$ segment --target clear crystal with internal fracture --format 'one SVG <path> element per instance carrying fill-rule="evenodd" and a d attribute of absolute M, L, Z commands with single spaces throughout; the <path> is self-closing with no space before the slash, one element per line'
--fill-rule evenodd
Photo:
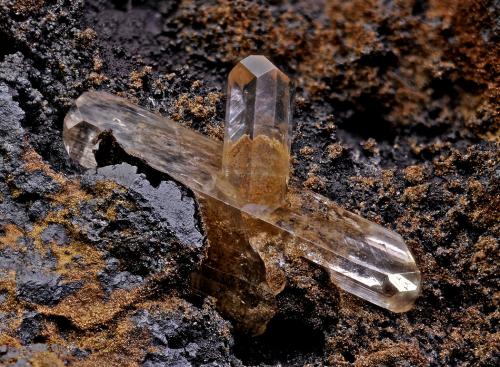
<path fill-rule="evenodd" d="M 285 277 L 280 267 L 280 253 L 285 252 L 306 258 L 326 269 L 337 286 L 372 303 L 396 312 L 408 311 L 412 306 L 420 291 L 420 274 L 413 257 L 403 240 L 398 234 L 343 209 L 321 195 L 290 185 L 287 191 L 278 191 L 285 197 L 276 201 L 270 199 L 269 210 L 255 210 L 255 206 L 247 204 L 268 205 L 245 196 L 246 190 L 234 194 L 234 181 L 243 179 L 232 165 L 222 164 L 222 156 L 228 152 L 223 144 L 138 107 L 121 98 L 100 92 L 87 92 L 77 99 L 75 107 L 66 116 L 63 135 L 65 146 L 70 156 L 88 169 L 97 165 L 95 154 L 103 135 L 110 133 L 125 152 L 147 163 L 153 168 L 166 173 L 191 189 L 199 200 L 210 246 L 207 259 L 199 273 L 192 276 L 195 287 L 216 297 L 221 311 L 231 316 L 238 324 L 256 334 L 261 333 L 276 310 L 273 297 L 281 292 L 285 285 Z M 278 140 L 283 146 L 288 147 L 289 135 L 264 132 L 258 135 Z M 235 144 L 246 135 L 255 143 L 256 134 L 246 131 L 225 144 Z M 259 169 L 252 179 L 256 185 L 265 173 Z M 253 155 L 268 154 L 268 147 L 265 151 L 253 150 Z M 287 175 L 279 173 L 280 181 L 286 183 Z M 270 124 L 280 125 L 286 119 L 278 119 Z M 253 128 L 259 125 L 258 118 L 253 117 Z M 237 178 L 227 178 L 233 173 Z M 282 205 L 274 205 L 282 199 Z"/>
<path fill-rule="evenodd" d="M 243 207 L 247 206 L 253 210 L 273 209 L 284 204 L 289 173 L 291 115 L 289 78 L 265 57 L 260 55 L 252 55 L 239 62 L 229 74 L 228 85 L 225 132 L 222 161 L 223 179 L 221 184 L 227 184 L 226 192 Z"/>

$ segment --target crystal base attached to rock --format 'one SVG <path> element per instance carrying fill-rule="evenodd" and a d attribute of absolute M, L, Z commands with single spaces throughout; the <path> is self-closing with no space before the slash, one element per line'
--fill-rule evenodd
<path fill-rule="evenodd" d="M 370 302 L 395 312 L 407 311 L 412 307 L 420 291 L 420 274 L 413 257 L 403 240 L 398 234 L 341 208 L 328 199 L 311 191 L 287 185 L 290 142 L 289 128 L 290 120 L 288 79 L 268 61 L 259 57 L 243 64 L 246 70 L 239 70 L 229 86 L 228 117 L 225 142 L 221 143 L 132 104 L 126 100 L 103 92 L 88 92 L 79 97 L 65 119 L 63 136 L 66 149 L 71 157 L 85 167 L 91 168 L 97 165 L 95 154 L 104 133 L 110 133 L 126 153 L 145 162 L 153 168 L 165 173 L 191 189 L 198 198 L 210 244 L 208 256 L 199 273 L 193 276 L 194 285 L 199 289 L 218 298 L 220 308 L 247 329 L 258 335 L 275 312 L 272 298 L 283 290 L 285 282 L 276 252 L 287 251 L 310 260 L 326 269 L 337 286 Z M 272 88 L 264 99 L 267 113 L 262 112 L 256 102 L 264 92 L 259 88 Z M 246 145 L 247 152 L 241 150 L 233 151 L 238 144 Z M 254 95 L 242 97 L 237 93 Z M 256 83 L 249 87 L 245 83 Z M 259 84 L 263 76 L 266 80 Z M 266 114 L 261 120 L 257 117 Z"/>

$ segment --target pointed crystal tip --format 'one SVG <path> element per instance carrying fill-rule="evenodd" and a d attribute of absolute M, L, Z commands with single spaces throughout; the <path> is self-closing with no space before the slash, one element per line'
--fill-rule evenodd
<path fill-rule="evenodd" d="M 285 74 L 284 74 L 270 61 L 266 57 L 262 55 L 250 55 L 238 63 L 242 65 L 247 69 L 249 73 L 253 74 L 257 78 L 262 76 L 270 71 L 276 71 L 284 75 L 282 76 L 288 79 Z"/>

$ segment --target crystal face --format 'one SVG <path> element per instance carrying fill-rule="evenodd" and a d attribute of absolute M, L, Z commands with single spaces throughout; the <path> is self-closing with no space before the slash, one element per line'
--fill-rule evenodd
<path fill-rule="evenodd" d="M 289 173 L 291 117 L 289 78 L 263 56 L 252 55 L 239 62 L 229 74 L 225 132 L 222 161 L 223 179 L 221 185 L 225 185 L 226 195 L 231 195 L 242 207 L 247 206 L 254 210 L 271 210 L 284 204 Z"/>

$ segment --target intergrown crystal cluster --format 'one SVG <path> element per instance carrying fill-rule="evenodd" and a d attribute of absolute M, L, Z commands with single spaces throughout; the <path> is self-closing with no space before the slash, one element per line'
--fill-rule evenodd
<path fill-rule="evenodd" d="M 134 105 L 124 99 L 102 92 L 88 92 L 79 97 L 64 121 L 64 144 L 70 156 L 86 168 L 96 167 L 95 153 L 104 134 L 112 134 L 116 142 L 128 155 L 141 159 L 153 168 L 166 173 L 192 190 L 198 199 L 210 244 L 207 258 L 198 272 L 192 275 L 193 288 L 217 298 L 220 310 L 234 319 L 238 325 L 255 334 L 262 333 L 275 312 L 275 296 L 285 288 L 286 280 L 281 264 L 284 253 L 303 257 L 323 267 L 338 287 L 375 304 L 395 312 L 408 311 L 420 292 L 420 274 L 413 257 L 403 240 L 398 234 L 341 208 L 328 199 L 313 192 L 288 184 L 290 158 L 291 121 L 289 78 L 263 56 L 249 56 L 236 65 L 229 75 L 225 138 L 221 143 Z"/>

